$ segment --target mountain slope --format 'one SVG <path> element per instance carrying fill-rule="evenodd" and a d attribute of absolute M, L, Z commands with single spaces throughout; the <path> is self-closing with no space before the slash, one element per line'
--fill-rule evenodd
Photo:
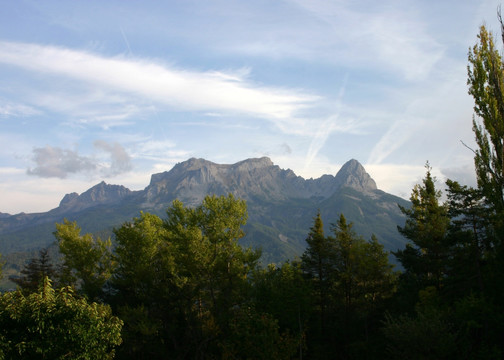
<path fill-rule="evenodd" d="M 356 231 L 368 239 L 373 232 L 389 251 L 404 247 L 404 239 L 397 233 L 396 226 L 404 224 L 404 219 L 398 208 L 397 203 L 407 207 L 409 202 L 377 189 L 377 185 L 357 160 L 349 160 L 335 176 L 325 175 L 317 179 L 306 180 L 298 176 L 291 170 L 285 170 L 273 164 L 269 158 L 264 158 L 250 159 L 229 165 L 218 164 L 202 159 L 193 158 L 176 165 L 169 171 L 152 175 L 150 183 L 143 191 L 132 191 L 122 186 L 100 183 L 80 195 L 75 193 L 66 195 L 57 208 L 45 213 L 8 215 L 0 215 L 0 253 L 6 254 L 18 251 L 32 251 L 53 243 L 54 222 L 61 222 L 64 218 L 77 221 L 83 231 L 109 236 L 113 228 L 145 211 L 164 217 L 165 211 L 175 198 L 187 205 L 193 206 L 200 203 L 207 194 L 223 195 L 230 193 L 247 201 L 249 217 L 245 230 L 246 234 L 242 244 L 263 248 L 263 262 L 276 262 L 299 256 L 306 246 L 305 239 L 317 210 L 320 209 L 328 232 L 331 222 L 335 222 L 340 213 L 344 213 L 348 220 L 354 222 Z"/>

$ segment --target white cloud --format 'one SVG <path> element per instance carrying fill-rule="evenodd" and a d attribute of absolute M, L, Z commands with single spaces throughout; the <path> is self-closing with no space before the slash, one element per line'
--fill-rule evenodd
<path fill-rule="evenodd" d="M 117 142 L 111 143 L 101 140 L 94 141 L 94 147 L 107 155 L 104 159 L 99 153 L 89 156 L 80 155 L 77 151 L 47 145 L 44 147 L 33 149 L 33 160 L 36 166 L 33 168 L 27 168 L 27 174 L 43 178 L 57 178 L 64 179 L 73 174 L 83 174 L 93 177 L 99 176 L 112 177 L 130 171 L 132 168 L 131 159 L 129 155 L 121 145 Z"/>
<path fill-rule="evenodd" d="M 106 176 L 114 176 L 130 171 L 132 168 L 131 159 L 129 155 L 121 145 L 117 142 L 111 143 L 101 140 L 97 140 L 93 143 L 95 147 L 104 151 L 110 155 L 110 160 L 109 164 L 106 163 L 101 172 Z"/>
<path fill-rule="evenodd" d="M 86 52 L 51 46 L 42 46 L 33 44 L 6 42 L 0 42 L 0 62 L 40 73 L 49 73 L 100 86 L 102 90 L 118 91 L 140 96 L 145 99 L 179 109 L 202 111 L 224 111 L 252 115 L 271 120 L 286 119 L 294 116 L 299 112 L 313 105 L 319 98 L 315 95 L 297 90 L 260 86 L 249 81 L 244 77 L 248 72 L 227 73 L 214 71 L 202 72 L 183 70 L 143 59 L 128 59 L 121 57 L 107 58 Z"/>
<path fill-rule="evenodd" d="M 33 149 L 33 160 L 36 165 L 34 168 L 28 168 L 27 174 L 45 178 L 49 178 L 54 177 L 64 179 L 70 174 L 84 172 L 93 172 L 96 168 L 96 164 L 92 159 L 81 156 L 75 151 L 67 149 L 63 149 L 58 147 L 46 146 L 47 147 Z"/>

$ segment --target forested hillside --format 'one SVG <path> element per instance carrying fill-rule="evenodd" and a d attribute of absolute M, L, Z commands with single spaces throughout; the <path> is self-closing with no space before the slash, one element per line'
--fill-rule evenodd
<path fill-rule="evenodd" d="M 41 248 L 48 248 L 53 255 L 57 257 L 54 236 L 54 225 L 66 219 L 77 222 L 83 231 L 103 238 L 114 237 L 113 230 L 145 211 L 163 217 L 175 198 L 192 207 L 200 204 L 206 195 L 226 195 L 231 193 L 236 197 L 246 200 L 248 219 L 243 228 L 245 236 L 238 241 L 242 245 L 262 249 L 261 262 L 264 266 L 270 263 L 280 263 L 300 257 L 306 247 L 306 232 L 317 209 L 335 220 L 342 212 L 354 223 L 355 230 L 368 238 L 374 233 L 389 252 L 404 247 L 405 239 L 396 231 L 396 227 L 404 222 L 404 216 L 396 205 L 409 206 L 406 200 L 379 190 L 375 182 L 356 159 L 348 161 L 335 176 L 325 175 L 316 179 L 304 179 L 290 170 L 279 169 L 268 157 L 258 159 L 249 159 L 230 165 L 217 164 L 206 160 L 193 158 L 176 165 L 169 171 L 152 175 L 151 182 L 144 190 L 131 191 L 123 186 L 100 183 L 81 194 L 73 193 L 65 195 L 58 207 L 44 213 L 22 214 L 0 217 L 0 252 L 4 255 L 6 263 L 4 269 L 10 275 L 16 275 L 28 259 L 36 255 Z M 5 280 L 0 283 L 0 288 L 12 288 L 10 284 Z"/>

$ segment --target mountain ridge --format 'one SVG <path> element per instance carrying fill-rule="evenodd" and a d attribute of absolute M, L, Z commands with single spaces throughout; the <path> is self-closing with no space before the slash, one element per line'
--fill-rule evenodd
<path fill-rule="evenodd" d="M 66 194 L 61 200 L 59 206 L 45 213 L 6 215 L 0 216 L 0 252 L 41 248 L 55 241 L 48 229 L 65 218 L 77 222 L 84 232 L 111 234 L 111 230 L 134 217 L 142 211 L 163 216 L 173 200 L 178 199 L 188 206 L 194 206 L 200 203 L 207 194 L 224 195 L 230 193 L 247 201 L 249 221 L 245 228 L 247 235 L 242 240 L 242 244 L 262 247 L 267 259 L 275 262 L 300 255 L 306 246 L 305 239 L 317 210 L 321 210 L 323 215 L 335 220 L 339 213 L 344 213 L 348 220 L 355 223 L 355 230 L 366 237 L 371 235 L 370 223 L 380 228 L 377 235 L 384 234 L 383 242 L 388 250 L 395 250 L 403 242 L 395 229 L 403 221 L 397 203 L 407 207 L 407 201 L 378 189 L 375 182 L 358 161 L 352 158 L 334 175 L 324 175 L 316 179 L 305 179 L 288 169 L 282 169 L 267 157 L 242 160 L 234 164 L 219 164 L 203 159 L 192 158 L 177 164 L 170 170 L 152 175 L 149 184 L 142 190 L 133 191 L 121 185 L 108 184 L 103 181 L 80 194 L 74 193 Z M 36 233 L 42 235 L 35 241 L 29 237 Z M 382 219 L 379 223 L 373 219 Z"/>

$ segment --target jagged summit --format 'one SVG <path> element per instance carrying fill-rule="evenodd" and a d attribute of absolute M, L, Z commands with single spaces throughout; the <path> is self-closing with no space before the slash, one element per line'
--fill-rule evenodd
<path fill-rule="evenodd" d="M 177 164 L 169 171 L 152 175 L 150 184 L 145 190 L 145 195 L 142 202 L 147 208 L 158 203 L 164 203 L 175 197 L 190 204 L 197 204 L 208 194 L 223 194 L 232 193 L 236 196 L 248 200 L 256 197 L 261 198 L 280 201 L 289 198 L 307 199 L 312 197 L 323 198 L 328 198 L 342 187 L 350 187 L 362 192 L 371 193 L 377 189 L 376 184 L 360 163 L 354 159 L 347 162 L 335 176 L 325 175 L 317 179 L 306 180 L 299 176 L 289 169 L 285 170 L 276 165 L 267 157 L 262 157 L 243 160 L 234 164 L 219 164 L 203 159 L 193 158 Z"/>
<path fill-rule="evenodd" d="M 267 157 L 242 160 L 234 164 L 218 164 L 204 159 L 192 158 L 175 165 L 171 170 L 152 175 L 150 184 L 143 190 L 133 191 L 119 185 L 112 185 L 101 182 L 81 194 L 73 193 L 65 195 L 58 207 L 45 213 L 9 215 L 0 213 L 0 241 L 0 253 L 45 247 L 54 242 L 53 231 L 55 222 L 61 222 L 64 218 L 77 221 L 85 232 L 105 232 L 136 216 L 142 211 L 164 217 L 173 200 L 178 199 L 188 206 L 199 205 L 206 195 L 226 195 L 231 193 L 236 197 L 247 201 L 248 217 L 243 244 L 262 247 L 265 263 L 292 259 L 304 252 L 306 235 L 317 209 L 321 211 L 330 223 L 342 213 L 354 224 L 356 231 L 366 237 L 374 233 L 383 240 L 387 249 L 395 251 L 403 245 L 404 240 L 397 231 L 397 225 L 404 224 L 404 218 L 397 205 L 408 206 L 406 201 L 376 189 L 376 184 L 360 163 L 353 159 L 344 164 L 336 175 L 324 175 L 319 178 L 306 180 L 289 169 L 282 169 Z"/>
<path fill-rule="evenodd" d="M 212 168 L 221 170 L 226 169 L 226 170 L 230 169 L 243 171 L 260 168 L 275 166 L 269 157 L 262 157 L 260 158 L 252 158 L 248 159 L 232 164 L 218 164 L 208 160 L 201 158 L 191 158 L 185 161 L 176 164 L 171 171 L 189 170 L 193 170 L 203 168 Z"/>
<path fill-rule="evenodd" d="M 363 166 L 355 159 L 352 159 L 345 163 L 336 175 L 335 180 L 339 187 L 344 186 L 352 187 L 357 190 L 364 191 L 372 191 L 377 189 L 376 183 L 371 177 L 365 170 Z"/>
<path fill-rule="evenodd" d="M 109 204 L 118 202 L 125 197 L 131 194 L 132 191 L 121 185 L 113 185 L 107 184 L 103 181 L 79 195 L 75 193 L 66 194 L 60 203 L 60 208 L 68 209 L 72 209 L 73 211 L 80 210 L 100 204 Z"/>
<path fill-rule="evenodd" d="M 144 190 L 138 192 L 138 201 L 148 207 L 158 204 L 163 204 L 175 198 L 195 204 L 201 201 L 205 195 L 212 193 L 219 195 L 229 193 L 247 200 L 256 197 L 280 200 L 290 198 L 330 197 L 334 192 L 343 187 L 350 187 L 362 192 L 369 193 L 377 189 L 376 183 L 357 160 L 353 159 L 344 164 L 336 176 L 324 175 L 317 179 L 306 180 L 299 176 L 289 169 L 285 170 L 274 164 L 270 158 L 266 157 L 248 159 L 232 164 L 219 164 L 200 158 L 192 158 L 176 164 L 171 170 L 152 175 L 150 183 Z M 80 195 L 76 193 L 67 194 L 61 201 L 59 208 L 67 210 L 80 210 L 94 205 L 113 203 L 135 193 L 123 186 L 107 184 L 103 181 Z"/>

